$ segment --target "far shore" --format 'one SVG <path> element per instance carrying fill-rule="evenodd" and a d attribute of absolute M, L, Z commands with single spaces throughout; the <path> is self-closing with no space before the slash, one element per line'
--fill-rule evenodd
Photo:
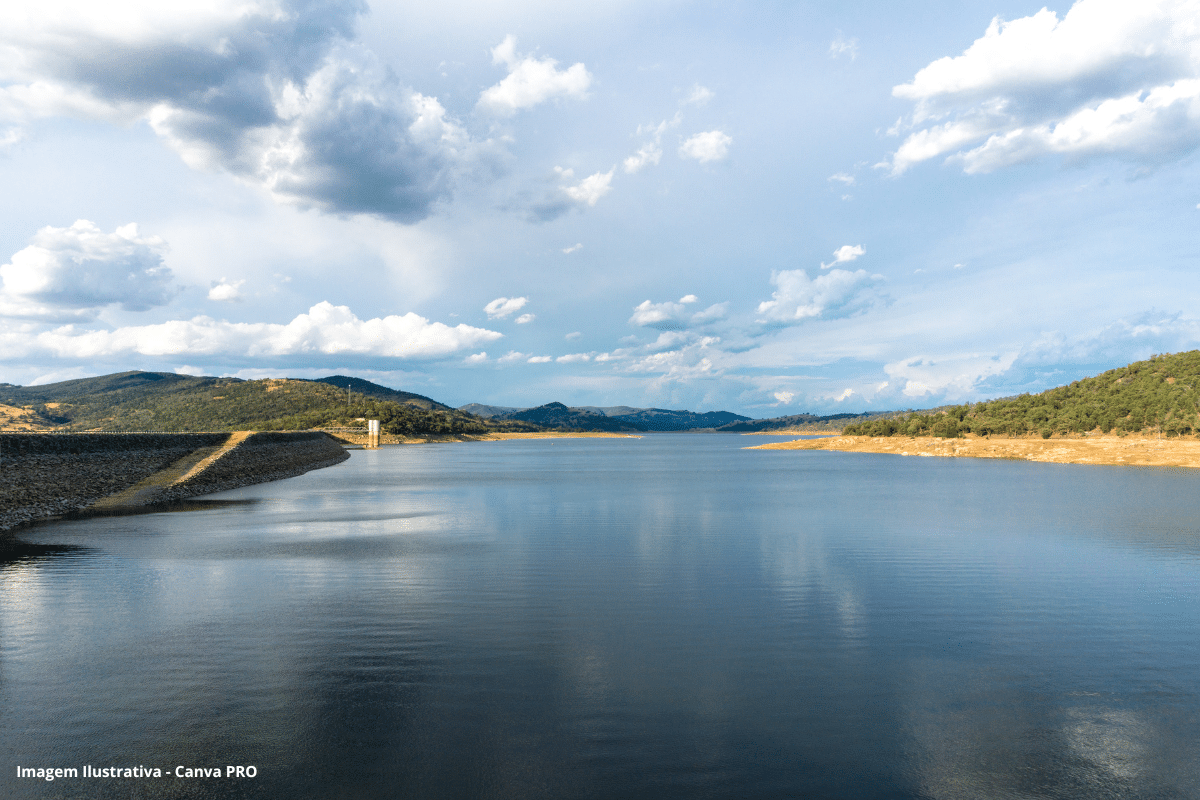
<path fill-rule="evenodd" d="M 745 449 L 784 450 L 818 450 L 886 454 L 905 456 L 995 458 L 1053 463 L 1200 468 L 1200 438 L 1162 438 L 1139 435 L 1096 435 L 1077 438 L 1016 438 L 967 436 L 963 438 L 835 436 L 758 445 Z"/>
<path fill-rule="evenodd" d="M 434 434 L 411 436 L 391 434 L 380 434 L 380 445 L 436 443 L 443 442 L 494 441 L 521 439 L 573 438 L 641 438 L 639 434 L 611 432 L 567 432 L 547 431 L 545 432 L 494 432 L 482 434 Z M 330 431 L 331 435 L 345 443 L 365 446 L 368 442 L 367 433 L 334 432 Z"/>

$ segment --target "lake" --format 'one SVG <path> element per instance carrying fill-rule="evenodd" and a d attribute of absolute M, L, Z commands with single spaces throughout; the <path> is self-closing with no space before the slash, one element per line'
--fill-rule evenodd
<path fill-rule="evenodd" d="M 8 797 L 287 798 L 1193 798 L 1200 788 L 1200 472 L 822 452 L 742 450 L 771 437 L 665 434 L 633 439 L 556 439 L 386 447 L 294 479 L 212 495 L 177 511 L 53 522 L 23 530 L 21 539 L 38 547 L 0 566 L 0 793 Z M 161 777 L 83 778 L 84 767 L 161 769 Z M 17 768 L 78 768 L 79 778 L 19 778 Z M 176 777 L 178 769 L 221 769 L 221 777 Z M 256 777 L 225 777 L 225 767 L 253 767 Z"/>

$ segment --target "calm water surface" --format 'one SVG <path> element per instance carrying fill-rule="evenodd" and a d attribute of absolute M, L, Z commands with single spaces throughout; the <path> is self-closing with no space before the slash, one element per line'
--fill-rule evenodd
<path fill-rule="evenodd" d="M 830 453 L 745 451 L 765 439 L 716 434 L 432 445 L 353 452 L 350 462 L 290 480 L 215 495 L 194 510 L 59 522 L 25 530 L 24 541 L 52 546 L 0 565 L 0 794 L 10 797 L 489 798 L 1194 798 L 1200 788 L 1200 472 Z M 16 767 L 84 767 L 163 768 L 160 779 L 17 779 Z M 174 778 L 178 766 L 255 765 L 256 779 Z"/>

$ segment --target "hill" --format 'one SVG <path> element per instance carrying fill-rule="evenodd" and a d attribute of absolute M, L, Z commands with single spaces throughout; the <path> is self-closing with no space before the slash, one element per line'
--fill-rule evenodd
<path fill-rule="evenodd" d="M 893 416 L 904 412 L 870 412 L 861 414 L 844 413 L 822 416 L 805 413 L 765 419 L 745 419 L 725 424 L 716 429 L 722 432 L 754 432 L 791 431 L 838 432 L 848 423 L 866 421 Z"/>
<path fill-rule="evenodd" d="M 956 437 L 966 434 L 1020 436 L 1039 435 L 1044 438 L 1097 431 L 1101 433 L 1160 433 L 1166 436 L 1193 435 L 1200 429 L 1200 350 L 1167 355 L 1160 355 L 1044 392 L 946 408 L 935 412 L 918 412 L 846 426 L 843 432 L 848 435 L 885 436 L 894 435 Z"/>
<path fill-rule="evenodd" d="M 683 410 L 651 409 L 637 409 L 631 413 L 612 415 L 608 418 L 636 427 L 641 430 L 654 431 L 679 431 L 703 429 L 715 429 L 722 426 L 750 420 L 750 418 L 724 411 L 699 413 Z"/>
<path fill-rule="evenodd" d="M 0 385 L 0 404 L 23 408 L 38 423 L 35 427 L 74 431 L 93 430 L 199 431 L 262 430 L 292 430 L 319 427 L 360 426 L 365 418 L 379 419 L 385 433 L 480 433 L 489 430 L 483 421 L 421 396 L 398 392 L 409 396 L 400 401 L 353 392 L 324 381 L 281 379 L 252 380 L 177 375 L 169 373 L 128 372 L 34 387 Z M 378 395 L 395 391 L 362 381 Z M 421 407 L 422 399 L 435 407 Z"/>
<path fill-rule="evenodd" d="M 332 385 L 344 391 L 348 388 L 351 393 L 381 400 L 393 401 L 428 410 L 436 409 L 446 411 L 452 411 L 451 407 L 422 395 L 382 386 L 363 379 L 347 376 L 337 375 L 318 379 L 311 381 Z"/>
<path fill-rule="evenodd" d="M 535 408 L 493 415 L 488 422 L 502 422 L 506 421 L 528 423 L 550 429 L 582 431 L 632 432 L 646 429 L 635 427 L 622 421 L 589 411 L 570 408 L 561 403 L 554 402 Z"/>
<path fill-rule="evenodd" d="M 562 425 L 550 422 L 540 423 L 552 427 L 591 425 L 591 430 L 677 431 L 715 428 L 739 421 L 751 421 L 747 417 L 723 411 L 699 413 L 683 410 L 672 410 L 623 406 L 603 407 L 568 407 L 560 403 L 552 403 L 534 410 L 472 403 L 459 407 L 459 410 L 487 419 L 496 420 L 517 420 L 530 419 L 561 420 Z M 626 427 L 614 427 L 602 420 L 607 417 Z M 572 414 L 565 417 L 559 406 L 568 410 Z"/>

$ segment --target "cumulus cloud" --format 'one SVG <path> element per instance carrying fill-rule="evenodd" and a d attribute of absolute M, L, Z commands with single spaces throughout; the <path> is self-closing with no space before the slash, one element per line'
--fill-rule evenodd
<path fill-rule="evenodd" d="M 762 322 L 795 324 L 808 319 L 846 317 L 863 310 L 875 302 L 878 297 L 874 289 L 880 276 L 872 276 L 864 270 L 851 271 L 834 269 L 811 280 L 804 269 L 773 272 L 771 282 L 776 288 L 771 300 L 760 303 L 757 310 Z"/>
<path fill-rule="evenodd" d="M 527 359 L 527 363 L 535 364 L 538 363 L 548 363 L 554 360 L 552 356 L 532 356 Z"/>
<path fill-rule="evenodd" d="M 679 155 L 683 158 L 694 159 L 701 163 L 707 163 L 724 159 L 727 155 L 729 148 L 733 141 L 731 137 L 719 130 L 715 130 L 696 134 L 684 141 L 679 148 Z"/>
<path fill-rule="evenodd" d="M 611 182 L 615 171 L 615 167 L 606 172 L 598 172 L 577 181 L 573 169 L 555 166 L 548 182 L 555 184 L 546 190 L 538 200 L 523 205 L 531 222 L 545 222 L 553 220 L 571 211 L 594 207 L 600 199 L 611 191 Z M 571 248 L 567 248 L 562 251 L 568 254 L 583 246 L 579 244 Z"/>
<path fill-rule="evenodd" d="M 599 199 L 608 193 L 611 189 L 611 181 L 615 170 L 611 169 L 606 173 L 595 173 L 585 178 L 577 184 L 564 187 L 565 194 L 577 203 L 591 207 L 595 206 Z M 572 173 L 568 170 L 561 170 L 560 173 L 565 177 L 570 177 Z"/>
<path fill-rule="evenodd" d="M 240 280 L 233 283 L 224 277 L 218 282 L 214 282 L 207 296 L 209 300 L 226 302 L 240 300 L 242 296 L 240 287 L 245 284 L 245 280 Z"/>
<path fill-rule="evenodd" d="M 856 184 L 856 180 L 854 176 L 848 173 L 836 173 L 828 177 L 826 181 L 841 183 L 846 186 L 852 186 Z"/>
<path fill-rule="evenodd" d="M 559 97 L 585 98 L 592 79 L 583 63 L 577 63 L 564 70 L 557 69 L 557 60 L 547 57 L 538 60 L 532 56 L 518 56 L 515 50 L 516 38 L 510 35 L 492 50 L 493 63 L 506 65 L 509 73 L 504 79 L 481 94 L 477 107 L 486 112 L 500 116 L 511 116 L 520 110 L 532 107 L 547 100 Z"/>
<path fill-rule="evenodd" d="M 566 334 L 564 338 L 569 341 L 578 339 L 582 337 L 582 332 L 577 331 Z"/>
<path fill-rule="evenodd" d="M 625 173 L 634 174 L 647 166 L 659 164 L 662 156 L 662 150 L 658 141 L 644 143 L 635 153 L 624 160 L 623 166 Z"/>
<path fill-rule="evenodd" d="M 38 318 L 92 318 L 105 306 L 116 304 L 129 311 L 141 311 L 166 304 L 173 295 L 171 270 L 162 264 L 166 245 L 159 237 L 139 237 L 136 224 L 124 225 L 109 235 L 89 220 L 80 220 L 66 228 L 45 227 L 38 231 L 27 247 L 14 254 L 10 262 L 0 267 L 3 290 L 0 294 L 0 314 Z"/>
<path fill-rule="evenodd" d="M 647 300 L 636 306 L 628 323 L 664 331 L 682 331 L 691 326 L 701 325 L 723 319 L 727 316 L 728 303 L 718 303 L 698 312 L 690 312 L 686 306 L 698 302 L 698 297 L 689 293 L 675 302 L 669 301 L 658 303 Z"/>
<path fill-rule="evenodd" d="M 582 243 L 576 243 L 576 244 L 562 249 L 563 254 L 570 254 L 579 250 L 583 247 Z"/>
<path fill-rule="evenodd" d="M 525 297 L 516 297 L 512 298 L 500 297 L 489 302 L 483 309 L 490 319 L 502 319 L 507 317 L 524 307 L 529 300 Z"/>
<path fill-rule="evenodd" d="M 834 260 L 828 264 L 823 262 L 821 264 L 821 269 L 828 269 L 836 265 L 851 262 L 865 254 L 865 248 L 861 245 L 843 245 L 833 252 Z"/>
<path fill-rule="evenodd" d="M 248 2 L 219 1 L 206 4 L 140 4 L 117 14 L 100 4 L 13 6 L 0 20 L 0 44 L 9 55 L 0 61 L 0 114 L 19 123 L 44 116 L 67 115 L 127 123 L 144 120 L 193 168 L 224 171 L 270 192 L 277 200 L 340 214 L 365 213 L 407 223 L 426 217 L 436 202 L 449 198 L 456 176 L 483 158 L 486 147 L 472 141 L 436 100 L 406 87 L 367 50 L 353 43 L 354 24 L 366 5 L 356 0 Z"/>
<path fill-rule="evenodd" d="M 476 364 L 485 363 L 488 359 L 487 351 L 483 351 L 468 356 L 464 359 L 464 363 L 471 364 Z"/>
<path fill-rule="evenodd" d="M 530 323 L 535 320 L 536 316 L 530 313 L 526 313 L 516 318 L 515 321 L 516 324 L 526 324 Z"/>
<path fill-rule="evenodd" d="M 70 359 L 84 359 L 137 354 L 149 356 L 184 356 L 253 357 L 355 355 L 405 359 L 437 358 L 503 337 L 501 333 L 461 324 L 453 327 L 431 321 L 413 313 L 363 320 L 354 315 L 348 307 L 321 302 L 286 324 L 262 323 L 232 323 L 203 316 L 151 325 L 122 327 L 114 330 L 85 330 L 71 324 L 43 332 L 9 332 L 3 337 L 7 358 L 23 358 L 44 355 Z"/>
<path fill-rule="evenodd" d="M 580 363 L 590 361 L 592 357 L 592 354 L 586 353 L 576 353 L 561 356 L 555 359 L 556 362 L 561 363 Z"/>
<path fill-rule="evenodd" d="M 777 400 L 777 405 L 789 405 L 795 396 L 795 393 L 788 391 L 775 391 L 772 396 Z"/>
<path fill-rule="evenodd" d="M 655 328 L 661 330 L 680 330 L 686 327 L 686 306 L 682 303 L 677 303 L 669 301 L 657 303 L 647 300 L 635 307 L 629 323 L 637 326 Z"/>
<path fill-rule="evenodd" d="M 913 114 L 898 127 L 913 129 L 886 165 L 895 176 L 925 160 L 947 155 L 969 173 L 982 173 L 1054 153 L 1077 159 L 1106 154 L 1154 165 L 1174 159 L 1200 146 L 1200 26 L 1196 26 L 1196 6 L 1192 0 L 1168 0 L 1141 4 L 1107 0 L 1078 0 L 1062 19 L 1048 9 L 1012 21 L 995 18 L 984 34 L 959 56 L 942 58 L 921 69 L 910 83 L 894 87 L 893 95 L 915 102 Z"/>

